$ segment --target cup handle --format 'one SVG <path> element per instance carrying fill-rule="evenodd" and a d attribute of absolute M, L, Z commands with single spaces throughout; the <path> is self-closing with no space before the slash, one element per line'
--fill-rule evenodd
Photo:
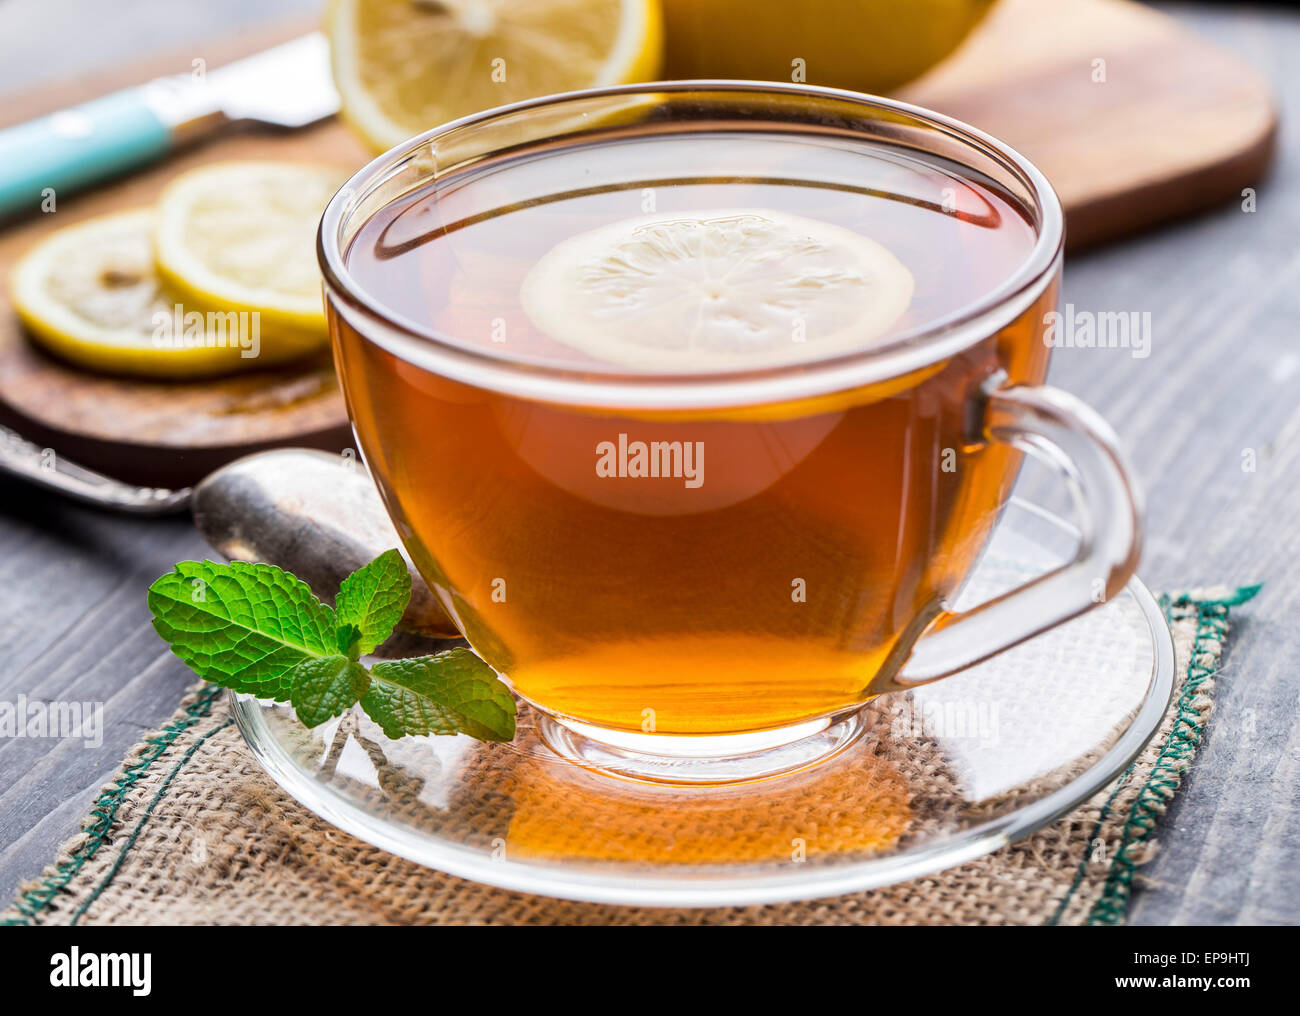
<path fill-rule="evenodd" d="M 1143 509 L 1136 483 L 1113 430 L 1094 410 L 1070 394 L 1048 386 L 1005 385 L 1006 374 L 1000 371 L 983 383 L 976 427 L 984 441 L 1013 445 L 1050 462 L 1063 474 L 1072 495 L 1080 523 L 1080 542 L 1073 561 L 964 612 L 939 611 L 892 682 L 895 688 L 915 687 L 949 675 L 992 656 L 1088 610 L 1120 591 L 1134 572 L 1141 550 Z"/>

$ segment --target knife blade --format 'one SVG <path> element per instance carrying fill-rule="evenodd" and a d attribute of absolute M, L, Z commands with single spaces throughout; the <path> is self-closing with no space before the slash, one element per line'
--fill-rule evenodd
<path fill-rule="evenodd" d="M 52 208 L 58 197 L 147 164 L 179 146 L 234 123 L 252 121 L 287 129 L 300 128 L 338 112 L 339 101 L 331 80 L 327 39 L 320 33 L 313 33 L 209 71 L 198 64 L 190 73 L 161 78 L 0 131 L 0 217 Z"/>

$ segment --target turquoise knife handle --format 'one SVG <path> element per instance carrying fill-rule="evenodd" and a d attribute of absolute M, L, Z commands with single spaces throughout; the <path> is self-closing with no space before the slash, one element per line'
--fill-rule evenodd
<path fill-rule="evenodd" d="M 0 217 L 51 208 L 46 198 L 58 197 L 145 164 L 163 155 L 171 146 L 171 131 L 147 104 L 141 89 L 129 89 L 29 122 L 0 131 Z"/>

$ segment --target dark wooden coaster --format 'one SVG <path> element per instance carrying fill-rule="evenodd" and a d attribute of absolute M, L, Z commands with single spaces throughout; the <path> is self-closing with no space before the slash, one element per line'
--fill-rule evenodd
<path fill-rule="evenodd" d="M 123 480 L 150 486 L 178 487 L 192 484 L 219 466 L 245 454 L 283 445 L 296 445 L 338 451 L 352 443 L 343 402 L 328 351 L 302 364 L 209 380 L 176 383 L 100 376 L 62 363 L 37 348 L 14 327 L 0 326 L 0 422 L 37 444 L 48 446 L 71 460 Z"/>

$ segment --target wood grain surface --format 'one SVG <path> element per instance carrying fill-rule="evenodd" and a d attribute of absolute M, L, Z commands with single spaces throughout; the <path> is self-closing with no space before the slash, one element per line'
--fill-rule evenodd
<path fill-rule="evenodd" d="M 1110 420 L 1123 437 L 1148 493 L 1148 540 L 1141 574 L 1153 589 L 1265 582 L 1255 602 L 1236 611 L 1208 732 L 1186 783 L 1158 831 L 1159 853 L 1140 870 L 1130 920 L 1138 925 L 1300 922 L 1300 571 L 1300 247 L 1300 136 L 1284 130 L 1274 173 L 1259 186 L 1255 213 L 1234 201 L 1193 219 L 1068 258 L 1062 299 L 1080 310 L 1151 312 L 1150 357 L 1135 359 L 1128 350 L 1060 349 L 1054 357 L 1050 380 L 1086 399 Z M 147 584 L 179 559 L 205 555 L 204 544 L 186 520 L 144 521 L 104 516 L 0 477 L 0 697 L 104 702 L 106 726 L 102 745 L 22 739 L 0 742 L 0 897 L 51 859 L 130 745 L 171 713 L 192 678 L 155 637 L 144 601 Z M 1181 22 L 1260 70 L 1279 97 L 1284 118 L 1300 109 L 1300 17 L 1288 10 L 1200 5 L 1160 5 Z M 7 0 L 0 8 L 0 40 L 19 37 L 69 72 L 106 56 L 87 43 L 79 54 L 48 28 L 51 0 Z M 131 0 L 132 11 L 166 18 L 167 0 Z M 1129 129 L 1159 136 L 1163 124 L 1142 119 Z M 193 51 L 206 53 L 205 29 L 194 36 Z M 245 16 L 255 19 L 259 5 L 244 4 Z M 117 58 L 133 56 L 125 37 Z"/>

